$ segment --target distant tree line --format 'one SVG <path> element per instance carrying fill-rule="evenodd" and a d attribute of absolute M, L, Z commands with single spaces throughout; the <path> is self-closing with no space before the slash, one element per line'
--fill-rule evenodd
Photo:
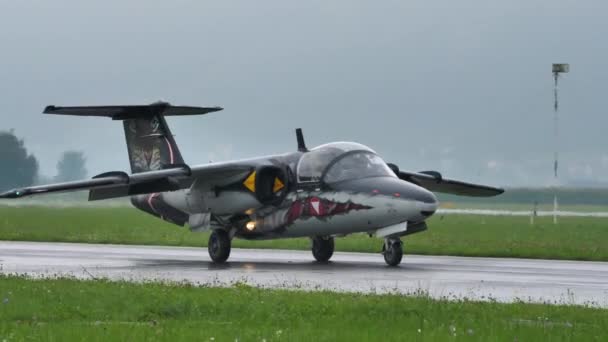
<path fill-rule="evenodd" d="M 83 151 L 67 151 L 63 153 L 57 164 L 57 174 L 52 178 L 41 177 L 39 173 L 39 165 L 35 156 L 27 151 L 23 139 L 19 139 L 12 131 L 0 131 L 0 192 L 13 188 L 34 185 L 37 181 L 44 182 L 62 182 L 85 179 L 87 176 L 86 159 Z M 489 199 L 483 198 L 465 197 L 442 194 L 438 194 L 438 198 L 443 202 L 490 203 L 529 203 L 548 204 L 553 203 L 554 190 L 548 188 L 510 188 L 502 195 Z M 608 188 L 594 188 L 590 189 L 570 188 L 561 188 L 557 190 L 561 204 L 608 205 Z"/>
<path fill-rule="evenodd" d="M 17 138 L 12 130 L 7 132 L 0 132 L 0 162 L 2 166 L 0 169 L 0 191 L 4 191 L 16 187 L 28 186 L 34 183 L 38 172 L 38 161 L 33 155 L 28 153 L 24 145 L 24 141 Z"/>
<path fill-rule="evenodd" d="M 39 173 L 39 164 L 35 156 L 27 151 L 24 141 L 15 135 L 13 130 L 8 131 L 0 131 L 0 192 L 14 188 L 34 185 L 38 180 L 42 178 Z M 87 173 L 86 166 L 86 159 L 83 151 L 66 151 L 62 155 L 57 165 L 57 173 L 53 180 L 59 182 L 78 180 L 86 178 Z"/>
<path fill-rule="evenodd" d="M 86 162 L 86 159 L 82 151 L 65 151 L 62 155 L 57 165 L 57 176 L 55 177 L 55 181 L 60 182 L 64 182 L 76 180 L 81 180 L 87 177 L 87 171 L 85 166 Z"/>
<path fill-rule="evenodd" d="M 505 192 L 497 197 L 487 198 L 465 197 L 442 194 L 438 194 L 438 198 L 441 202 L 470 203 L 475 203 L 486 204 L 490 203 L 497 204 L 528 204 L 533 205 L 534 203 L 543 204 L 552 204 L 554 197 L 554 190 L 550 188 L 507 188 Z M 608 188 L 565 188 L 557 188 L 557 193 L 560 205 L 608 205 Z"/>

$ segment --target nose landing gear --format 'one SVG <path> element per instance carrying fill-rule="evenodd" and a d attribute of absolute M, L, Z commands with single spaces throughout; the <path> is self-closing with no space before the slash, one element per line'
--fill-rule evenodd
<path fill-rule="evenodd" d="M 396 266 L 400 264 L 403 256 L 403 245 L 402 241 L 398 238 L 387 238 L 384 243 L 382 253 L 384 257 L 386 263 L 390 266 Z"/>
<path fill-rule="evenodd" d="M 330 259 L 333 254 L 334 250 L 334 237 L 325 237 L 317 236 L 312 238 L 312 253 L 315 259 L 320 262 L 326 262 Z"/>

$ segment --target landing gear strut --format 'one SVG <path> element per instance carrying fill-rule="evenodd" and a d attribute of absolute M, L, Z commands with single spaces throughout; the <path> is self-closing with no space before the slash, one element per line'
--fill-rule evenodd
<path fill-rule="evenodd" d="M 334 250 L 334 237 L 322 237 L 318 236 L 312 238 L 312 253 L 316 260 L 320 262 L 326 262 L 330 259 L 333 254 Z"/>
<path fill-rule="evenodd" d="M 225 262 L 228 258 L 230 254 L 231 248 L 231 240 L 229 234 L 224 230 L 219 229 L 213 231 L 209 237 L 208 246 L 208 251 L 211 258 L 213 262 L 217 263 L 221 263 Z"/>
<path fill-rule="evenodd" d="M 384 243 L 383 250 L 383 255 L 386 263 L 390 266 L 395 266 L 399 265 L 402 259 L 403 255 L 403 245 L 401 239 L 395 238 L 389 239 L 387 238 Z"/>

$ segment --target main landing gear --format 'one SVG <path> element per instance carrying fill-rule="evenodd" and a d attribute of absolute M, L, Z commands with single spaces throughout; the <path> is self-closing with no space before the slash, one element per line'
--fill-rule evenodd
<path fill-rule="evenodd" d="M 384 243 L 382 253 L 384 257 L 386 263 L 390 266 L 396 266 L 400 264 L 403 256 L 403 245 L 402 241 L 398 238 L 387 238 Z"/>
<path fill-rule="evenodd" d="M 231 240 L 228 232 L 224 230 L 219 229 L 213 231 L 209 237 L 208 246 L 208 251 L 211 258 L 213 262 L 218 263 L 224 263 L 228 258 L 230 254 L 231 248 Z"/>
<path fill-rule="evenodd" d="M 326 262 L 330 259 L 334 252 L 334 237 L 325 237 L 317 236 L 312 238 L 312 253 L 316 260 L 320 262 Z"/>

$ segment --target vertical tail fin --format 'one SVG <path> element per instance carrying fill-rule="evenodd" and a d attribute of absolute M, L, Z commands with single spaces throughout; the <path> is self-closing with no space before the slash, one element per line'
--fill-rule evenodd
<path fill-rule="evenodd" d="M 163 169 L 170 165 L 185 163 L 166 122 L 165 116 L 204 114 L 221 110 L 221 107 L 203 107 L 173 106 L 165 102 L 158 102 L 150 105 L 102 106 L 66 107 L 47 106 L 43 112 L 47 114 L 58 114 L 84 116 L 103 116 L 110 117 L 114 120 L 124 120 L 124 128 L 131 169 L 132 173 L 137 173 Z"/>
<path fill-rule="evenodd" d="M 169 165 L 180 164 L 184 164 L 183 158 L 171 133 L 166 121 L 162 115 L 155 115 L 149 118 L 145 118 L 129 119 L 124 121 L 124 128 L 131 169 L 132 173 L 136 173 L 163 169 Z"/>

